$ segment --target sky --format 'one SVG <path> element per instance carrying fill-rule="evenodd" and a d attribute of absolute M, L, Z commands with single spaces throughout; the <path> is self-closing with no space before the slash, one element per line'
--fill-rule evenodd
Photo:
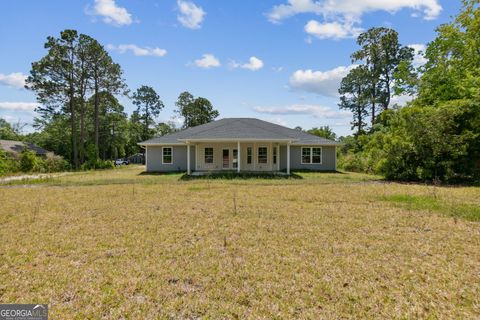
<path fill-rule="evenodd" d="M 30 132 L 37 104 L 35 94 L 23 88 L 24 82 L 30 71 L 31 63 L 38 60 L 47 53 L 43 46 L 48 35 L 57 37 L 63 29 L 75 29 L 96 39 L 108 50 L 114 61 L 121 65 L 127 84 L 132 92 L 142 85 L 152 86 L 160 96 L 165 105 L 157 121 L 181 122 L 174 112 L 178 95 L 184 91 L 209 99 L 220 114 L 220 118 L 233 117 L 254 117 L 290 127 L 300 126 L 305 129 L 328 125 L 339 135 L 350 134 L 351 114 L 338 108 L 338 85 L 352 67 L 351 53 L 358 49 L 355 39 L 359 33 L 375 26 L 391 27 L 397 31 L 401 45 L 410 45 L 419 52 L 435 37 L 435 28 L 451 19 L 460 9 L 460 0 L 250 0 L 235 1 L 215 0 L 43 0 L 0 1 L 0 117 L 12 123 L 20 122 L 28 124 L 24 130 Z M 135 107 L 127 97 L 118 97 L 129 115 Z M 415 60 L 417 66 L 425 62 L 420 54 Z M 396 97 L 393 102 L 404 102 L 406 97 Z"/>

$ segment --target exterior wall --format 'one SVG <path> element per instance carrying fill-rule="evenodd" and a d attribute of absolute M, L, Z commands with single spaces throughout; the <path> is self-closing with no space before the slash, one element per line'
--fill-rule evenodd
<path fill-rule="evenodd" d="M 146 172 L 171 172 L 186 171 L 187 167 L 187 151 L 186 146 L 170 146 L 167 145 L 163 146 L 150 146 L 146 147 Z M 173 159 L 172 164 L 162 164 L 162 147 L 172 147 L 172 153 Z M 192 162 L 190 167 L 193 167 Z M 191 159 L 193 158 L 191 152 Z"/>
<path fill-rule="evenodd" d="M 233 143 L 200 143 L 196 144 L 196 166 L 194 170 L 201 171 L 234 170 L 237 170 L 233 166 L 233 150 L 238 148 L 237 142 Z M 241 171 L 274 171 L 278 170 L 277 165 L 273 164 L 273 148 L 277 144 L 268 142 L 263 143 L 259 142 L 257 143 L 240 143 L 240 156 L 241 160 L 240 167 Z M 258 163 L 258 147 L 267 147 L 267 163 L 263 164 Z M 205 148 L 209 147 L 213 148 L 213 163 L 209 164 L 205 163 Z M 223 149 L 229 149 L 229 168 L 223 168 Z M 247 148 L 252 147 L 252 164 L 247 164 Z"/>
<path fill-rule="evenodd" d="M 336 171 L 336 146 L 322 146 L 322 164 L 301 164 L 301 146 L 290 146 L 290 155 L 291 157 L 290 162 L 290 166 L 291 170 L 301 170 L 324 171 Z M 286 156 L 286 146 L 285 148 L 285 158 Z M 285 162 L 285 169 L 286 167 L 286 160 Z M 309 145 L 304 147 L 310 147 Z"/>
<path fill-rule="evenodd" d="M 286 145 L 279 145 L 275 143 L 267 143 L 257 142 L 255 143 L 241 143 L 240 158 L 241 156 L 241 171 L 269 171 L 286 170 L 287 164 L 287 149 Z M 233 149 L 237 149 L 237 143 L 200 143 L 190 146 L 190 166 L 192 171 L 237 170 L 233 166 Z M 173 155 L 173 164 L 162 164 L 162 146 L 148 146 L 146 152 L 147 156 L 146 170 L 149 172 L 172 172 L 187 171 L 187 146 L 166 146 L 163 147 L 172 147 Z M 335 146 L 322 146 L 322 164 L 301 164 L 301 146 L 290 146 L 290 170 L 332 171 L 336 170 L 336 161 L 335 156 L 336 150 Z M 266 164 L 258 164 L 258 147 L 267 147 L 268 156 Z M 212 146 L 214 153 L 213 164 L 204 164 L 204 149 Z M 223 169 L 223 159 L 222 155 L 223 149 L 229 149 L 229 169 Z M 279 160 L 277 156 L 277 165 L 273 164 L 273 146 L 279 147 Z M 247 147 L 252 147 L 252 163 L 247 165 Z"/>

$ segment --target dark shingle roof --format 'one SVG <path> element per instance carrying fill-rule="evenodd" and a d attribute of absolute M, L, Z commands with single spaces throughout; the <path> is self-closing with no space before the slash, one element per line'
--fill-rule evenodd
<path fill-rule="evenodd" d="M 190 128 L 164 136 L 155 138 L 139 143 L 141 145 L 170 144 L 182 144 L 187 140 L 257 140 L 290 141 L 294 144 L 331 145 L 337 145 L 338 143 L 334 141 L 309 134 L 299 130 L 292 129 L 265 121 L 253 118 L 226 118 L 202 125 Z"/>
<path fill-rule="evenodd" d="M 16 155 L 22 152 L 25 148 L 29 150 L 34 151 L 37 155 L 42 156 L 43 156 L 49 153 L 50 152 L 38 146 L 28 142 L 9 140 L 0 140 L 0 148 L 9 153 Z"/>

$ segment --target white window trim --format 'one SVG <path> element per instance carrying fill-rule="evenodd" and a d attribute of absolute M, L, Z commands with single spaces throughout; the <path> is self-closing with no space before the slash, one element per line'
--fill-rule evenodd
<path fill-rule="evenodd" d="M 233 153 L 232 148 L 228 147 L 222 147 L 220 148 L 221 152 L 221 164 L 222 170 L 231 170 L 233 166 L 232 160 L 233 158 Z M 228 150 L 228 167 L 224 167 L 224 157 L 223 152 L 224 150 Z"/>
<path fill-rule="evenodd" d="M 268 146 L 264 145 L 261 145 L 257 146 L 257 161 L 256 163 L 260 165 L 268 165 L 269 163 L 269 155 L 268 157 L 269 150 Z M 259 149 L 262 148 L 266 148 L 267 150 L 266 154 L 267 160 L 265 163 L 260 163 L 259 158 L 260 160 L 260 154 Z"/>
<path fill-rule="evenodd" d="M 203 162 L 205 166 L 210 166 L 215 165 L 215 148 L 211 146 L 204 146 L 203 149 Z M 207 148 L 210 149 L 212 149 L 212 161 L 213 162 L 209 163 L 205 161 L 206 155 L 205 151 Z"/>
<path fill-rule="evenodd" d="M 312 165 L 321 165 L 323 162 L 323 148 L 320 146 L 313 146 L 309 147 L 301 147 L 300 158 L 301 156 L 301 164 Z M 319 148 L 321 153 L 320 156 L 320 163 L 314 163 L 312 162 L 313 158 L 313 148 Z M 310 149 L 310 162 L 303 162 L 303 149 Z"/>
<path fill-rule="evenodd" d="M 173 147 L 169 146 L 166 146 L 162 147 L 162 156 L 161 154 L 162 160 L 162 164 L 168 165 L 172 165 L 174 164 L 173 151 Z M 171 149 L 171 162 L 169 163 L 164 162 L 164 149 L 165 149 L 167 148 Z"/>
<path fill-rule="evenodd" d="M 254 164 L 254 151 L 253 146 L 251 146 L 247 145 L 245 150 L 246 156 L 246 165 L 250 165 Z M 249 163 L 248 164 L 248 159 L 250 155 L 250 157 L 251 162 Z M 249 156 L 248 152 L 250 148 L 250 154 Z"/>

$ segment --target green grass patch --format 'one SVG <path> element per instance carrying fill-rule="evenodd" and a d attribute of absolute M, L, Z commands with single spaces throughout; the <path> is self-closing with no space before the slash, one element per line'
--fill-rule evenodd
<path fill-rule="evenodd" d="M 477 223 L 460 221 L 456 223 L 435 211 L 470 215 L 469 207 L 480 206 L 480 188 L 470 187 L 445 188 L 416 184 L 378 183 L 378 177 L 355 173 L 296 172 L 302 179 L 212 179 L 181 181 L 182 174 L 145 174 L 145 167 L 128 165 L 120 168 L 53 175 L 49 181 L 22 181 L 25 187 L 0 186 L 0 300 L 5 301 L 43 301 L 49 304 L 52 319 L 146 319 L 154 317 L 162 319 L 256 319 L 381 318 L 392 319 L 477 318 L 480 313 L 480 275 L 477 271 L 480 258 L 480 234 L 474 231 Z M 410 215 L 408 208 L 435 210 Z M 393 195 L 390 202 L 380 200 L 379 195 Z"/>
<path fill-rule="evenodd" d="M 394 203 L 395 204 L 409 210 L 426 210 L 441 213 L 453 217 L 462 218 L 471 221 L 480 221 L 480 207 L 468 204 L 458 204 L 448 203 L 438 198 L 431 196 L 427 196 L 398 194 L 396 195 L 384 196 L 380 198 L 381 200 Z"/>

